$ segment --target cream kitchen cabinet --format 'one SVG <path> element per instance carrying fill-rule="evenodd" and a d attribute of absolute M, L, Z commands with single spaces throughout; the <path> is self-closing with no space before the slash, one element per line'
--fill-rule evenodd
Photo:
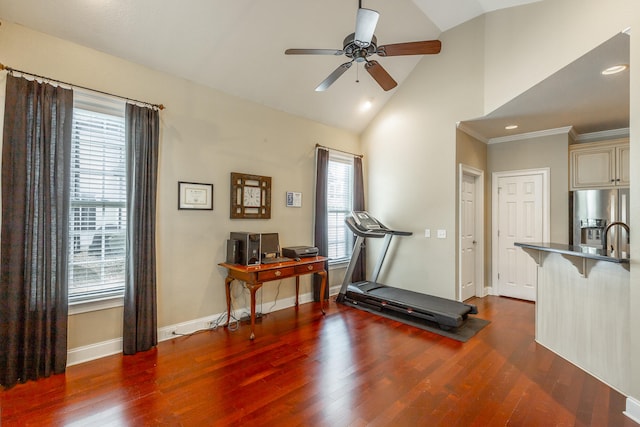
<path fill-rule="evenodd" d="M 597 188 L 628 187 L 630 182 L 629 173 L 629 142 L 628 138 L 609 141 L 570 145 L 570 190 Z"/>

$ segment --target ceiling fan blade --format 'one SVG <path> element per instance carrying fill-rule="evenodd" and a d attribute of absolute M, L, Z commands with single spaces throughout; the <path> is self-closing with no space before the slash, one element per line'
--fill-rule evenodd
<path fill-rule="evenodd" d="M 418 55 L 431 54 L 436 54 L 440 52 L 441 48 L 441 42 L 438 40 L 432 40 L 428 41 L 423 41 L 400 43 L 381 46 L 378 47 L 377 54 L 382 56 Z"/>
<path fill-rule="evenodd" d="M 285 50 L 285 54 L 290 55 L 303 55 L 307 54 L 312 55 L 333 55 L 338 56 L 344 53 L 342 50 L 328 49 L 297 49 L 289 49 Z"/>
<path fill-rule="evenodd" d="M 379 17 L 379 13 L 374 10 L 362 8 L 359 8 L 357 14 L 355 35 L 354 40 L 355 44 L 361 47 L 366 47 L 370 45 Z"/>
<path fill-rule="evenodd" d="M 353 61 L 342 64 L 335 70 L 322 82 L 316 87 L 315 91 L 324 91 L 330 87 L 335 81 L 351 67 Z"/>
<path fill-rule="evenodd" d="M 386 91 L 390 90 L 396 87 L 397 83 L 380 64 L 376 61 L 369 61 L 365 64 L 365 68 L 378 84 Z"/>

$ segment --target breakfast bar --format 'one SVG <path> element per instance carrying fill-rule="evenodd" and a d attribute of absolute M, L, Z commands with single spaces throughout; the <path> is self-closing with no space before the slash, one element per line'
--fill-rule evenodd
<path fill-rule="evenodd" d="M 628 253 L 602 250 L 596 248 L 553 243 L 514 243 L 533 258 L 537 264 L 536 319 L 536 341 L 561 356 L 625 394 L 630 392 L 629 372 L 631 365 L 629 354 L 630 287 L 629 258 Z"/>

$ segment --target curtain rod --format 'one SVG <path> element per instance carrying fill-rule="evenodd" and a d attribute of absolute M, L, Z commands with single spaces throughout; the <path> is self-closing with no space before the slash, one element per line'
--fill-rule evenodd
<path fill-rule="evenodd" d="M 112 96 L 129 101 L 150 106 L 157 108 L 162 111 L 166 107 L 162 104 L 155 104 L 126 97 L 90 88 L 78 85 L 73 84 L 59 80 L 36 74 L 12 68 L 1 63 L 0 64 L 0 71 L 6 70 L 11 74 L 15 72 L 24 75 L 26 75 L 52 82 L 86 90 L 110 96 Z"/>
<path fill-rule="evenodd" d="M 317 144 L 315 145 L 316 149 L 320 148 L 328 151 L 335 151 L 351 155 L 355 157 L 363 158 L 365 156 L 361 154 L 355 154 L 347 151 L 336 149 L 335 149 L 318 144 Z"/>

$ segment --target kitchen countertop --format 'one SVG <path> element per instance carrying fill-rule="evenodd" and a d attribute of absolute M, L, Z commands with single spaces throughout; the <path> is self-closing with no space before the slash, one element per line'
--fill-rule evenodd
<path fill-rule="evenodd" d="M 624 252 L 616 253 L 616 251 L 606 251 L 597 248 L 555 243 L 541 243 L 535 242 L 523 243 L 517 242 L 513 244 L 519 247 L 555 253 L 608 262 L 623 264 L 629 264 L 629 253 Z"/>

